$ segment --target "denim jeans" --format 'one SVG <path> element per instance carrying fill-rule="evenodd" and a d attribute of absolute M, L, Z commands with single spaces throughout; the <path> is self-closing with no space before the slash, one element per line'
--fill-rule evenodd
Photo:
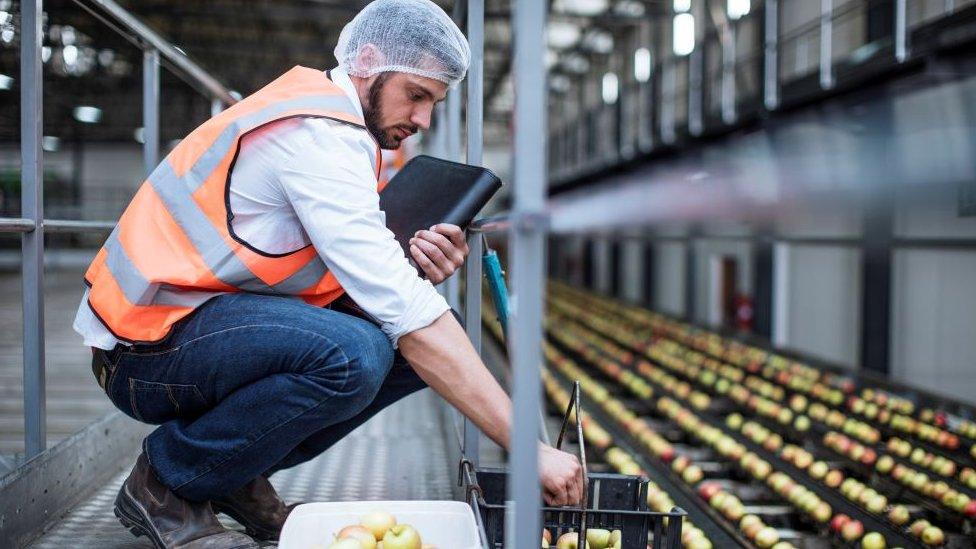
<path fill-rule="evenodd" d="M 311 460 L 388 405 L 427 386 L 395 350 L 385 335 L 374 323 L 336 310 L 313 307 L 297 299 L 240 293 L 216 296 L 175 325 L 166 339 L 156 344 L 119 347 L 105 355 L 111 370 L 105 391 L 122 412 L 144 423 L 160 424 L 143 442 L 143 448 L 160 481 L 184 499 L 200 501 L 222 498 L 256 478 Z"/>

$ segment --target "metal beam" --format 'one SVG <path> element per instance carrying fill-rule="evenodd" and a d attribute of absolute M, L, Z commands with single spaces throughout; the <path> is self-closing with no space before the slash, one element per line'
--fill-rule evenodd
<path fill-rule="evenodd" d="M 46 413 L 43 284 L 44 277 L 43 184 L 43 152 L 41 144 L 43 133 L 43 86 L 41 53 L 43 36 L 43 0 L 22 0 L 21 5 L 21 163 L 22 215 L 34 224 L 35 229 L 22 235 L 23 372 L 24 410 L 26 454 L 28 458 L 40 454 L 46 447 Z"/>
<path fill-rule="evenodd" d="M 822 89 L 830 89 L 834 87 L 834 81 L 832 57 L 833 19 L 833 0 L 821 0 L 820 33 L 820 84 Z"/>
<path fill-rule="evenodd" d="M 778 64 L 778 6 L 779 0 L 766 0 L 764 8 L 764 84 L 763 88 L 764 104 L 767 110 L 774 110 L 779 105 Z"/>
<path fill-rule="evenodd" d="M 483 71 L 484 49 L 484 0 L 467 0 L 467 34 L 471 56 L 467 78 L 466 135 L 466 163 L 473 165 L 481 165 L 483 153 Z M 468 336 L 477 352 L 481 355 L 481 342 L 482 328 L 481 319 L 482 273 L 481 257 L 484 251 L 482 236 L 476 233 L 469 233 L 469 257 L 465 269 L 465 325 Z M 480 430 L 465 416 L 463 428 L 463 454 L 477 466 L 480 458 Z"/>
<path fill-rule="evenodd" d="M 160 119 L 159 115 L 160 93 L 160 56 L 158 50 L 152 49 L 144 52 L 143 70 L 143 151 L 145 174 L 147 178 L 156 167 L 159 162 L 160 138 Z"/>
<path fill-rule="evenodd" d="M 546 110 L 545 27 L 548 3 L 535 0 L 517 0 L 514 5 L 514 69 L 516 96 L 514 146 L 513 227 L 510 233 L 514 299 L 509 343 L 513 369 L 513 431 L 507 492 L 511 520 L 505 534 L 505 547 L 524 549 L 537 546 L 540 529 L 540 507 L 541 495 L 538 464 L 539 424 L 523 418 L 535 417 L 539 412 L 541 383 L 540 377 L 543 303 L 545 292 L 544 258 L 546 225 L 543 212 L 546 187 Z"/>

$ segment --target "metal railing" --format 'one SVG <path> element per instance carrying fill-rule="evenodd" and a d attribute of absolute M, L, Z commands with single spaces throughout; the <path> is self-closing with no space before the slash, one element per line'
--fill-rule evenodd
<path fill-rule="evenodd" d="M 25 447 L 27 460 L 46 450 L 44 322 L 43 314 L 44 233 L 108 232 L 114 228 L 116 221 L 100 221 L 45 219 L 43 203 L 43 104 L 42 23 L 44 15 L 43 0 L 21 0 L 21 158 L 22 218 L 0 218 L 0 233 L 22 233 L 23 346 Z M 231 92 L 184 54 L 112 0 L 73 0 L 82 8 L 143 50 L 143 116 L 144 138 L 143 155 L 147 175 L 159 162 L 160 66 L 164 67 L 211 99 L 214 109 L 237 102 Z"/>

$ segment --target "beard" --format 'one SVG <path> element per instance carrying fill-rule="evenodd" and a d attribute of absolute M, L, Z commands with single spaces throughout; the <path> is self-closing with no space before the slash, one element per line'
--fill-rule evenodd
<path fill-rule="evenodd" d="M 368 93 L 368 104 L 364 106 L 364 120 L 367 128 L 382 149 L 393 150 L 400 148 L 402 140 L 396 133 L 400 128 L 415 134 L 418 128 L 412 125 L 408 126 L 403 125 L 386 128 L 381 127 L 382 109 L 382 101 L 381 92 L 393 73 L 389 72 L 384 72 L 379 74 L 370 87 Z"/>

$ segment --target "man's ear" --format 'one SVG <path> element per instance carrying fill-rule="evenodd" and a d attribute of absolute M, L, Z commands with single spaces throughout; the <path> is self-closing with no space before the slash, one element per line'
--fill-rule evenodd
<path fill-rule="evenodd" d="M 376 67 L 382 66 L 385 62 L 385 57 L 381 51 L 373 44 L 367 43 L 360 48 L 356 58 L 356 66 L 359 70 L 368 71 Z"/>

